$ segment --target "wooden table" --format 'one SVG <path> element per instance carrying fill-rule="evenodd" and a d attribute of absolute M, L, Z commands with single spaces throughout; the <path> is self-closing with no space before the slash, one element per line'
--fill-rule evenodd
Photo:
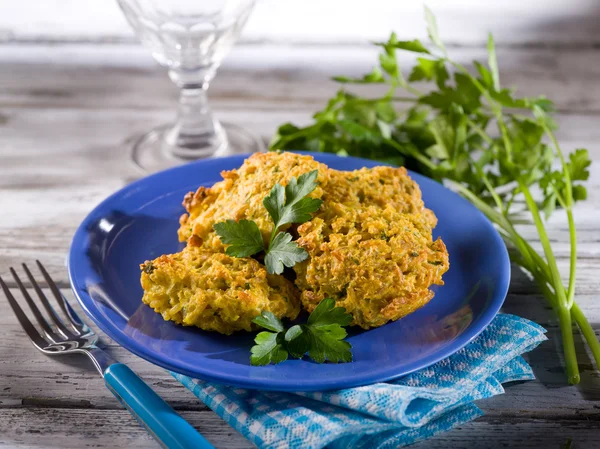
<path fill-rule="evenodd" d="M 65 258 L 73 232 L 86 214 L 101 200 L 137 176 L 128 162 L 128 137 L 172 118 L 177 93 L 162 70 L 152 63 L 146 51 L 135 45 L 65 45 L 31 46 L 23 43 L 4 47 L 0 53 L 0 275 L 9 280 L 8 267 L 41 259 L 74 305 L 65 270 Z M 156 447 L 147 434 L 111 395 L 89 362 L 83 357 L 51 359 L 36 351 L 28 342 L 4 299 L 0 299 L 0 446 L 15 448 Z M 503 311 L 534 319 L 547 328 L 550 340 L 527 356 L 539 380 L 509 387 L 504 395 L 479 402 L 486 416 L 415 447 L 422 448 L 557 448 L 571 436 L 576 448 L 600 448 L 600 376 L 589 359 L 578 334 L 576 340 L 582 371 L 581 385 L 566 387 L 556 321 L 531 282 L 514 269 L 512 286 Z M 576 207 L 579 247 L 577 300 L 599 334 L 600 328 L 600 106 L 600 69 L 597 48 L 519 48 L 499 49 L 502 80 L 506 85 L 518 85 L 523 95 L 545 94 L 557 101 L 561 129 L 558 136 L 565 149 L 588 147 L 594 160 L 589 186 L 589 200 Z M 336 87 L 327 79 L 330 74 L 367 71 L 374 60 L 371 49 L 346 50 L 346 63 L 340 59 L 341 50 L 308 47 L 304 49 L 273 48 L 273 53 L 283 55 L 266 65 L 254 62 L 261 48 L 250 45 L 235 52 L 219 73 L 210 92 L 214 108 L 222 119 L 243 125 L 267 137 L 285 120 L 304 124 Z M 219 448 L 247 448 L 251 445 L 162 370 L 125 351 L 99 332 L 110 352 L 137 372 Z M 569 246 L 565 217 L 557 212 L 548 227 L 563 273 L 567 272 Z M 478 48 L 453 48 L 456 58 L 465 61 L 484 56 Z M 533 229 L 525 228 L 524 232 L 535 240 Z"/>

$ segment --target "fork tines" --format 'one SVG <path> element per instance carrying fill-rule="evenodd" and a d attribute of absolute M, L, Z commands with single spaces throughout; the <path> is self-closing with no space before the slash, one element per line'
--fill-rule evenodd
<path fill-rule="evenodd" d="M 61 293 L 57 286 L 41 263 L 36 261 L 38 267 L 64 315 L 67 319 L 63 320 L 55 311 L 38 283 L 26 265 L 22 264 L 23 269 L 53 325 L 51 326 L 39 309 L 15 270 L 11 266 L 10 271 L 25 300 L 32 312 L 41 330 L 41 334 L 23 311 L 4 280 L 0 276 L 0 285 L 19 322 L 35 346 L 41 350 L 49 350 L 52 345 L 57 343 L 78 340 L 90 331 L 79 318 Z"/>

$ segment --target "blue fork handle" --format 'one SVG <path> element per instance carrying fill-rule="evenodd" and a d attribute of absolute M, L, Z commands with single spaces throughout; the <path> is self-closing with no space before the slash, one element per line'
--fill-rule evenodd
<path fill-rule="evenodd" d="M 116 363 L 109 366 L 104 373 L 104 378 L 108 388 L 131 413 L 165 449 L 216 449 L 144 382 L 144 381 L 125 365 L 120 363 Z"/>

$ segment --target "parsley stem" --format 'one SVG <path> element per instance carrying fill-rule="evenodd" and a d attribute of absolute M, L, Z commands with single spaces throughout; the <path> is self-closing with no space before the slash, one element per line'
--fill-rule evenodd
<path fill-rule="evenodd" d="M 551 282 L 554 287 L 556 298 L 556 305 L 555 310 L 558 316 L 563 342 L 563 347 L 568 380 L 572 384 L 577 384 L 580 379 L 574 344 L 571 316 L 568 302 L 561 282 L 560 275 L 550 244 L 549 239 L 540 215 L 539 210 L 531 194 L 527 185 L 520 179 L 518 179 L 519 186 L 534 220 L 544 251 L 547 261 L 551 277 Z"/>
<path fill-rule="evenodd" d="M 506 214 L 509 214 L 511 208 L 516 196 L 515 190 L 512 190 L 510 194 L 510 197 L 508 201 L 506 202 L 505 209 Z"/>
<path fill-rule="evenodd" d="M 544 124 L 544 129 L 551 141 L 561 161 L 562 166 L 565 179 L 565 191 L 566 195 L 564 208 L 566 212 L 568 220 L 570 239 L 570 265 L 569 282 L 567 296 L 567 301 L 570 307 L 573 303 L 574 299 L 576 274 L 577 248 L 576 230 L 572 208 L 573 201 L 572 188 L 572 184 L 568 167 L 566 161 L 556 138 L 550 129 Z"/>
<path fill-rule="evenodd" d="M 297 132 L 280 137 L 277 141 L 274 141 L 269 144 L 270 149 L 276 149 L 283 148 L 287 143 L 305 135 L 310 135 L 314 130 L 318 130 L 320 125 L 318 124 L 315 124 L 299 130 Z M 276 144 L 277 148 L 274 148 L 274 144 Z"/>
<path fill-rule="evenodd" d="M 580 376 L 574 343 L 574 338 L 570 311 L 565 307 L 559 307 L 557 310 L 557 314 L 559 318 L 559 325 L 563 341 L 563 346 L 568 382 L 573 385 L 580 383 Z"/>
<path fill-rule="evenodd" d="M 555 288 L 559 302 L 564 299 L 565 305 L 569 309 L 574 301 L 574 287 L 576 264 L 576 232 L 573 218 L 572 209 L 573 198 L 572 195 L 572 187 L 568 170 L 563 154 L 554 135 L 548 127 L 544 124 L 544 129 L 550 138 L 562 163 L 565 180 L 567 197 L 565 201 L 567 207 L 565 207 L 569 222 L 571 255 L 570 260 L 570 265 L 569 288 L 565 299 L 565 292 L 561 292 L 562 286 L 560 276 L 548 238 L 536 204 L 531 195 L 527 186 L 519 179 L 519 185 L 534 219 L 548 263 L 552 282 L 555 286 L 559 283 L 561 288 Z M 496 105 L 495 102 L 484 87 L 460 64 L 454 64 L 464 73 L 471 78 L 472 81 L 489 102 L 496 117 L 497 121 L 505 146 L 509 160 L 512 160 L 512 147 L 504 121 L 501 110 L 501 106 Z M 489 190 L 490 186 L 486 184 Z"/>
<path fill-rule="evenodd" d="M 448 60 L 451 64 L 464 74 L 473 83 L 488 102 L 492 111 L 496 118 L 497 124 L 502 137 L 508 160 L 512 163 L 513 157 L 512 158 L 513 151 L 512 146 L 504 120 L 502 113 L 502 107 L 498 105 L 496 101 L 492 98 L 487 89 L 481 84 L 477 78 L 472 75 L 463 65 L 450 60 Z"/>
<path fill-rule="evenodd" d="M 414 103 L 415 101 L 415 99 L 414 98 L 404 97 L 395 97 L 395 96 L 390 98 L 391 101 L 402 102 L 407 102 Z M 419 96 L 423 94 L 419 93 Z"/>
<path fill-rule="evenodd" d="M 496 203 L 496 205 L 500 211 L 504 210 L 504 206 L 501 199 L 494 188 L 492 186 L 487 176 L 481 167 L 477 164 L 471 161 L 472 164 L 476 169 L 478 173 L 492 197 Z"/>
<path fill-rule="evenodd" d="M 568 379 L 571 384 L 579 383 L 580 378 L 574 343 L 571 314 L 565 298 L 565 291 L 560 279 L 553 254 L 547 255 L 548 260 L 554 262 L 554 270 L 548 265 L 530 245 L 516 231 L 512 225 L 505 217 L 478 198 L 469 190 L 461 185 L 457 185 L 457 190 L 471 201 L 507 234 L 511 242 L 516 246 L 522 257 L 519 261 L 521 266 L 530 272 L 542 290 L 543 294 L 553 308 L 559 319 L 559 326 L 561 330 Z M 591 327 L 579 309 L 573 316 L 593 351 L 596 361 L 600 364 L 600 346 Z M 549 241 L 537 208 L 526 186 L 521 185 L 521 189 L 525 195 L 526 201 L 537 225 L 542 225 L 537 229 L 546 250 L 549 246 Z M 549 282 L 555 288 L 553 293 L 548 287 Z"/>
<path fill-rule="evenodd" d="M 562 151 L 554 134 L 548 127 L 547 125 L 542 126 L 550 139 L 552 143 L 555 148 L 556 152 L 560 159 L 562 166 L 565 179 L 566 201 L 567 207 L 572 207 L 573 201 L 572 188 L 572 184 L 568 167 Z"/>
<path fill-rule="evenodd" d="M 574 300 L 576 273 L 577 252 L 576 245 L 577 245 L 576 230 L 573 214 L 571 208 L 567 208 L 566 210 L 568 221 L 570 237 L 570 267 L 569 282 L 567 294 L 567 300 L 569 307 L 573 305 Z"/>
<path fill-rule="evenodd" d="M 470 190 L 459 184 L 455 184 L 457 189 L 464 197 L 468 199 L 505 233 L 512 244 L 517 248 L 524 259 L 525 265 L 521 264 L 535 277 L 534 268 L 537 267 L 542 270 L 546 280 L 538 280 L 538 283 L 547 282 L 551 279 L 549 270 L 546 263 L 532 247 L 517 232 L 514 227 L 506 217 L 491 207 L 472 193 Z M 556 299 L 553 295 L 548 297 L 554 307 Z"/>
<path fill-rule="evenodd" d="M 346 99 L 346 104 L 370 104 L 390 101 L 401 102 L 414 103 L 416 99 L 409 97 L 379 97 L 375 98 L 358 98 Z"/>
<path fill-rule="evenodd" d="M 407 91 L 419 97 L 423 95 L 423 93 L 419 91 L 419 90 L 408 84 L 404 85 L 406 86 L 403 86 Z"/>
<path fill-rule="evenodd" d="M 597 367 L 600 368 L 600 342 L 597 337 L 594 330 L 576 302 L 573 302 L 571 309 L 572 318 L 576 323 L 585 339 L 592 353 Z M 541 289 L 544 295 L 551 303 L 554 307 L 553 303 L 556 299 L 554 293 L 549 290 L 547 282 L 548 276 L 548 267 L 535 251 L 529 246 L 531 253 L 537 257 L 536 263 L 531 267 L 525 267 L 534 277 Z"/>
<path fill-rule="evenodd" d="M 557 304 L 557 295 L 549 289 L 548 284 L 550 277 L 547 264 L 545 262 L 529 244 L 525 242 L 526 249 L 528 248 L 529 256 L 536 260 L 532 263 L 526 264 L 524 260 L 519 261 L 522 266 L 531 273 L 541 290 L 544 296 L 548 301 L 559 318 L 559 324 L 563 341 L 564 352 L 569 382 L 572 384 L 578 383 L 580 379 L 577 365 L 577 361 L 573 338 L 572 319 L 576 322 L 591 350 L 597 366 L 600 367 L 600 342 L 598 342 L 593 329 L 575 302 L 570 309 L 571 319 L 567 319 L 565 311 L 569 309 Z M 563 286 L 559 284 L 558 288 L 564 290 Z M 574 371 L 569 369 L 573 367 L 577 367 Z"/>
<path fill-rule="evenodd" d="M 556 194 L 556 199 L 559 203 L 562 208 L 566 210 L 567 207 L 566 204 L 565 200 L 563 199 L 561 194 L 559 193 Z"/>
<path fill-rule="evenodd" d="M 520 189 L 524 196 L 527 205 L 531 213 L 540 238 L 541 243 L 547 260 L 553 285 L 556 285 L 561 282 L 560 275 L 552 250 L 548 236 L 540 215 L 539 210 L 531 194 L 527 185 L 520 179 L 518 181 Z M 562 299 L 559 291 L 557 291 L 557 296 Z M 564 298 L 563 304 L 566 305 L 566 298 Z"/>
<path fill-rule="evenodd" d="M 470 119 L 467 116 L 466 120 L 467 124 L 472 127 L 479 136 L 489 144 L 493 144 L 493 139 L 478 125 Z"/>
<path fill-rule="evenodd" d="M 475 85 L 482 95 L 486 98 L 492 111 L 495 116 L 504 144 L 508 160 L 512 162 L 512 158 L 513 150 L 503 117 L 502 113 L 502 109 L 491 96 L 486 88 L 481 84 L 477 78 L 472 75 L 463 65 L 450 60 L 450 63 L 466 76 Z"/>
<path fill-rule="evenodd" d="M 413 157 L 421 163 L 431 170 L 436 170 L 437 166 L 432 160 L 428 158 L 424 155 L 415 151 L 410 151 L 407 146 L 402 146 L 394 140 L 390 139 L 384 139 L 384 142 L 397 150 L 402 154 L 407 154 Z"/>
<path fill-rule="evenodd" d="M 577 304 L 574 302 L 571 309 L 571 313 L 592 352 L 597 368 L 600 368 L 600 343 L 597 338 L 594 330 L 585 316 Z"/>
<path fill-rule="evenodd" d="M 512 158 L 513 153 L 512 146 L 504 120 L 500 111 L 495 111 L 496 118 L 498 127 L 501 133 L 508 159 L 511 163 L 513 160 L 513 156 Z"/>

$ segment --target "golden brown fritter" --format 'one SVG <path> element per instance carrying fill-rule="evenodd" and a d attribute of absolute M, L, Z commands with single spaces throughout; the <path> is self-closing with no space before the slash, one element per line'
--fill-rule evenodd
<path fill-rule="evenodd" d="M 272 230 L 273 224 L 263 204 L 263 200 L 275 184 L 279 183 L 285 186 L 291 177 L 296 177 L 316 169 L 320 170 L 318 177 L 319 186 L 311 193 L 310 197 L 319 198 L 322 194 L 322 185 L 326 185 L 330 173 L 325 165 L 317 162 L 310 156 L 286 152 L 282 153 L 272 152 L 268 153 L 256 153 L 249 157 L 240 168 L 220 173 L 224 180 L 209 188 L 203 187 L 186 195 L 183 204 L 188 213 L 183 215 L 180 220 L 180 228 L 178 232 L 180 241 L 188 241 L 190 245 L 223 252 L 223 246 L 218 236 L 213 229 L 214 224 L 227 219 L 239 220 L 244 219 L 252 220 L 256 222 L 266 242 Z"/>
<path fill-rule="evenodd" d="M 163 255 L 152 261 L 148 261 L 141 265 L 142 272 L 141 283 L 144 290 L 143 302 L 149 305 L 166 320 L 172 320 L 179 324 L 194 326 L 210 331 L 216 331 L 227 335 L 240 330 L 250 331 L 255 328 L 251 321 L 263 311 L 269 311 L 278 317 L 295 319 L 301 309 L 297 291 L 293 285 L 282 276 L 268 274 L 264 266 L 252 258 L 234 258 L 221 253 L 211 252 L 188 246 L 182 252 L 170 255 Z"/>
<path fill-rule="evenodd" d="M 332 171 L 330 181 L 324 188 L 322 207 L 312 220 L 298 227 L 298 244 L 307 250 L 310 259 L 293 267 L 297 274 L 296 284 L 301 291 L 302 304 L 310 313 L 323 298 L 332 297 L 354 317 L 353 324 L 366 328 L 381 326 L 391 320 L 397 320 L 427 303 L 434 296 L 429 287 L 433 284 L 443 284 L 442 276 L 449 268 L 448 254 L 442 240 L 432 241 L 431 229 L 437 224 L 434 214 L 424 207 L 419 188 L 403 168 L 378 167 L 350 172 Z"/>
<path fill-rule="evenodd" d="M 424 207 L 419 186 L 409 177 L 405 167 L 378 166 L 371 168 L 364 168 L 353 171 L 340 171 L 331 169 L 331 183 L 327 185 L 326 195 L 329 201 L 347 204 L 365 204 L 382 207 L 390 205 L 402 213 L 421 213 Z"/>
<path fill-rule="evenodd" d="M 400 213 L 413 215 L 413 219 L 418 226 L 430 231 L 437 225 L 437 220 L 432 211 L 424 207 L 419 186 L 409 176 L 404 167 L 377 166 L 372 168 L 364 168 L 353 171 L 341 171 L 330 169 L 329 183 L 324 187 L 323 200 L 329 204 L 334 203 L 341 203 L 350 207 L 355 207 L 359 208 L 365 205 L 376 206 L 383 208 L 390 206 Z"/>

